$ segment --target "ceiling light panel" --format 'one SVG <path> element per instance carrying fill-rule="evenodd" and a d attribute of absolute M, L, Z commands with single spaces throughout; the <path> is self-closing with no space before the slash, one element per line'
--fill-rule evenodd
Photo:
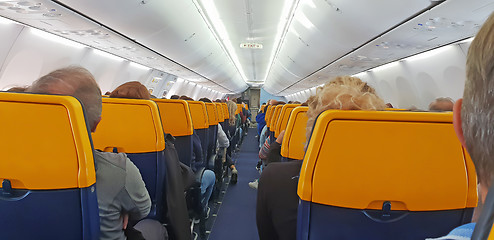
<path fill-rule="evenodd" d="M 273 69 L 277 69 L 280 74 L 276 75 L 272 71 L 268 76 L 265 87 L 268 92 L 278 94 L 282 89 L 277 86 L 282 82 L 288 82 L 292 84 L 308 76 L 314 72 L 341 57 L 402 21 L 413 15 L 417 12 L 429 6 L 430 0 L 420 0 L 416 1 L 398 0 L 369 1 L 365 0 L 346 1 L 341 0 L 301 0 L 299 4 L 286 38 L 274 64 Z M 289 69 L 291 73 L 282 70 Z"/>
<path fill-rule="evenodd" d="M 6 1 L 0 2 L 0 15 L 30 26 L 37 28 L 91 47 L 97 49 L 113 54 L 148 67 L 180 76 L 185 78 L 194 77 L 203 77 L 196 73 L 187 69 L 140 45 L 112 31 L 105 28 L 100 25 L 61 6 L 54 2 L 45 0 L 39 1 Z M 31 7 L 36 10 L 27 11 Z"/>
<path fill-rule="evenodd" d="M 247 87 L 238 72 L 232 75 L 224 74 L 231 69 L 236 69 L 234 65 L 218 44 L 203 18 L 192 1 L 150 1 L 144 4 L 139 1 L 132 1 L 110 0 L 105 1 L 91 0 L 84 1 L 72 0 L 59 1 L 77 10 L 103 24 L 165 56 L 201 75 L 213 81 L 224 79 L 230 80 L 224 87 L 232 91 L 241 91 Z M 217 62 L 224 63 L 222 68 L 212 68 Z M 204 68 L 213 69 L 215 71 L 209 71 L 208 75 L 204 74 Z M 210 59 L 216 55 L 218 60 L 213 63 Z M 201 62 L 201 58 L 206 60 Z"/>
<path fill-rule="evenodd" d="M 470 1 L 454 0 L 448 0 L 436 7 L 405 23 L 362 47 L 327 66 L 299 82 L 302 84 L 309 84 L 311 80 L 315 80 L 320 75 L 330 78 L 341 75 L 351 75 L 400 59 L 466 38 L 473 36 L 484 21 L 494 9 L 494 5 L 491 0 L 474 0 Z M 345 69 L 340 66 L 347 66 Z"/>

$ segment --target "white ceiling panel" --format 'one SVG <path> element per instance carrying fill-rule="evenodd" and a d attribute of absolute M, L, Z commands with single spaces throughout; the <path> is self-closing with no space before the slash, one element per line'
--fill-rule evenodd
<path fill-rule="evenodd" d="M 388 0 L 376 1 L 358 0 L 350 1 L 336 0 L 332 1 L 320 0 L 308 0 L 300 2 L 286 38 L 273 66 L 281 65 L 295 77 L 286 78 L 286 74 L 281 75 L 269 74 L 265 86 L 266 90 L 272 93 L 278 94 L 285 89 L 279 87 L 281 81 L 288 81 L 292 84 L 304 78 L 356 48 L 362 45 L 422 10 L 431 5 L 429 0 L 410 1 L 404 0 Z"/>
<path fill-rule="evenodd" d="M 79 1 L 75 0 L 61 0 L 60 2 L 74 9 L 102 24 L 171 59 L 199 74 L 213 81 L 224 79 L 231 80 L 222 86 L 231 91 L 243 91 L 247 86 L 233 64 L 218 43 L 197 8 L 192 1 L 136 1 L 108 0 L 104 1 L 94 0 Z M 214 55 L 219 55 L 215 62 L 209 61 Z M 216 68 L 217 63 L 225 63 L 221 68 Z M 204 74 L 204 68 L 208 69 L 208 75 Z"/>
<path fill-rule="evenodd" d="M 316 86 L 324 83 L 335 76 L 355 74 L 375 67 L 387 63 L 394 61 L 463 39 L 474 36 L 482 24 L 494 10 L 494 1 L 490 0 L 474 0 L 470 1 L 454 0 L 449 0 L 414 18 L 395 29 L 387 33 L 326 67 L 312 75 L 300 81 L 281 93 L 293 92 L 295 88 L 300 89 L 302 86 L 306 88 Z"/>
<path fill-rule="evenodd" d="M 6 17 L 19 22 L 60 36 L 115 55 L 141 64 L 162 71 L 176 75 L 185 79 L 194 78 L 200 78 L 208 82 L 203 76 L 185 66 L 178 64 L 172 60 L 166 58 L 161 54 L 149 49 L 150 47 L 134 42 L 130 36 L 123 36 L 117 32 L 105 27 L 100 24 L 58 4 L 52 1 L 44 0 L 36 1 L 0 1 L 0 16 Z M 244 86 L 237 87 L 237 91 L 246 88 L 245 82 L 241 84 Z M 223 87 L 222 92 L 229 92 L 233 90 Z M 132 25 L 134 30 L 139 30 L 141 26 Z M 106 9 L 107 13 L 114 11 L 111 9 Z M 112 7 L 117 8 L 118 4 Z M 148 31 L 152 32 L 154 29 Z"/>
<path fill-rule="evenodd" d="M 377 1 L 361 0 L 245 0 L 241 1 L 223 0 L 83 0 L 62 0 L 56 1 L 42 0 L 10 1 L 0 0 L 0 15 L 116 55 L 219 91 L 237 93 L 256 83 L 264 84 L 264 90 L 277 95 L 284 95 L 319 85 L 334 76 L 357 73 L 374 67 L 474 35 L 480 25 L 494 9 L 494 0 L 450 0 L 442 1 L 420 0 L 381 0 Z M 261 44 L 263 48 L 240 48 L 243 43 Z"/>

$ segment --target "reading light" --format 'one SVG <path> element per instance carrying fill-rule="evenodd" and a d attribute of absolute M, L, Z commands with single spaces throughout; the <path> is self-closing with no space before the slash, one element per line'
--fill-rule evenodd
<path fill-rule="evenodd" d="M 40 30 L 33 28 L 30 29 L 30 30 L 32 34 L 45 39 L 51 41 L 62 44 L 68 46 L 81 49 L 82 48 L 86 47 L 85 46 L 81 44 L 74 41 L 70 40 L 64 38 L 51 33 Z"/>
<path fill-rule="evenodd" d="M 202 0 L 202 5 L 196 0 L 192 0 L 198 9 L 203 18 L 218 42 L 227 55 L 233 63 L 236 68 L 244 81 L 247 81 L 247 78 L 233 46 L 229 38 L 229 35 L 223 23 L 220 18 L 219 14 L 213 0 Z"/>

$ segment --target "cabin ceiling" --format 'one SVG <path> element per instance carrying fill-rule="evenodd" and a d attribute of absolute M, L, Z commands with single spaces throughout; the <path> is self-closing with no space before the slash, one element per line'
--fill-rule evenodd
<path fill-rule="evenodd" d="M 494 0 L 450 0 L 442 1 L 420 0 L 381 0 L 377 1 L 361 0 L 245 0 L 241 1 L 223 0 L 110 0 L 8 1 L 0 0 L 0 15 L 116 55 L 171 74 L 224 93 L 238 93 L 250 86 L 261 86 L 274 95 L 286 95 L 325 83 L 327 79 L 338 75 L 355 74 L 389 62 L 472 36 L 494 8 Z M 249 43 L 256 48 L 241 48 L 242 43 Z"/>

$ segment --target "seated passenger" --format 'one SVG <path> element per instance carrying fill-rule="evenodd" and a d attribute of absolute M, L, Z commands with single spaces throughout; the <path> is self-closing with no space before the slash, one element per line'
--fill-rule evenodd
<path fill-rule="evenodd" d="M 94 154 L 96 174 L 96 186 L 100 219 L 100 239 L 126 239 L 124 231 L 127 227 L 128 221 L 138 221 L 148 215 L 151 207 L 151 201 L 139 171 L 135 165 L 122 153 L 112 153 L 95 151 Z M 90 72 L 81 67 L 68 67 L 62 69 L 56 70 L 36 80 L 33 84 L 27 91 L 34 93 L 57 94 L 74 96 L 81 101 L 87 117 L 87 124 L 93 133 L 101 119 L 102 105 L 101 92 L 94 78 Z M 141 223 L 150 232 L 142 232 L 146 239 L 164 239 L 166 234 L 166 229 L 157 222 L 150 220 Z"/>
<path fill-rule="evenodd" d="M 192 135 L 193 144 L 192 149 L 193 150 L 192 155 L 191 167 L 192 171 L 196 174 L 203 174 L 200 176 L 201 188 L 201 202 L 205 219 L 209 218 L 209 213 L 210 209 L 208 206 L 209 200 L 212 194 L 214 187 L 216 177 L 213 171 L 206 169 L 207 165 L 206 156 L 203 156 L 202 148 L 202 144 L 200 139 L 195 130 Z M 190 100 L 192 99 L 186 96 L 181 96 L 180 99 L 186 100 Z"/>
<path fill-rule="evenodd" d="M 258 232 L 260 240 L 274 240 L 281 239 L 285 240 L 296 239 L 297 217 L 297 211 L 299 199 L 297 193 L 298 178 L 303 161 L 294 160 L 287 162 L 272 162 L 264 169 L 259 180 L 256 215 Z M 384 110 L 386 107 L 385 103 L 375 94 L 375 90 L 360 79 L 348 76 L 343 76 L 334 79 L 317 90 L 317 94 L 309 98 L 308 108 L 307 138 L 309 141 L 310 136 L 315 120 L 320 113 L 329 109 L 356 110 Z M 279 137 L 284 138 L 281 133 Z"/>
<path fill-rule="evenodd" d="M 200 178 L 201 184 L 201 202 L 204 212 L 206 220 L 209 216 L 209 210 L 210 210 L 208 206 L 209 200 L 213 191 L 216 178 L 214 172 L 208 169 L 205 169 L 207 165 L 205 158 L 202 153 L 202 147 L 200 139 L 198 135 L 194 131 L 193 135 L 193 157 L 191 165 L 192 171 L 197 174 L 201 173 L 200 171 L 204 170 Z"/>
<path fill-rule="evenodd" d="M 179 97 L 180 100 L 193 101 L 195 100 L 185 95 L 183 95 Z"/>
<path fill-rule="evenodd" d="M 170 237 L 181 239 L 190 237 L 190 230 L 183 228 L 188 225 L 189 218 L 185 200 L 183 196 L 183 186 L 188 185 L 182 180 L 193 178 L 192 170 L 188 167 L 178 161 L 176 162 L 169 162 L 173 159 L 166 159 L 167 164 L 166 171 L 167 186 L 165 187 L 166 191 L 167 206 L 166 207 L 167 210 L 166 217 L 170 233 Z M 118 87 L 109 94 L 110 98 L 144 99 L 149 100 L 151 96 L 146 87 L 138 81 L 134 81 L 130 82 L 126 82 Z M 177 166 L 180 166 L 180 175 L 173 171 L 177 171 Z M 140 230 L 140 224 L 135 226 Z"/>
<path fill-rule="evenodd" d="M 457 136 L 462 144 L 467 150 L 476 168 L 479 184 L 478 183 L 479 203 L 475 211 L 481 210 L 494 177 L 494 155 L 492 145 L 494 142 L 494 135 L 492 131 L 494 120 L 494 111 L 491 106 L 494 101 L 493 85 L 494 81 L 494 55 L 491 54 L 494 49 L 494 14 L 491 14 L 480 30 L 471 44 L 467 56 L 467 62 L 466 66 L 467 76 L 464 89 L 463 98 L 456 101 L 453 110 L 453 122 Z M 437 239 L 470 239 L 476 223 L 469 223 L 455 229 L 446 236 Z M 474 212 L 474 221 L 477 214 Z"/>
<path fill-rule="evenodd" d="M 21 93 L 26 91 L 27 87 L 13 87 L 5 91 L 10 92 L 14 92 Z"/>
<path fill-rule="evenodd" d="M 137 81 L 130 81 L 132 82 L 127 82 L 121 85 L 114 90 L 109 94 L 110 98 L 119 98 L 138 99 L 144 99 L 148 100 L 152 97 L 151 96 L 147 89 L 144 85 Z"/>
<path fill-rule="evenodd" d="M 261 135 L 262 130 L 266 124 L 265 117 L 265 112 L 266 106 L 264 109 L 260 109 L 260 110 L 256 116 L 257 127 L 258 135 L 258 136 L 262 136 Z"/>
<path fill-rule="evenodd" d="M 429 107 L 429 111 L 439 111 L 437 112 L 446 111 L 452 111 L 453 109 L 454 103 L 453 99 L 452 99 L 448 97 L 438 97 L 440 98 L 436 98 L 433 102 L 430 103 Z"/>
<path fill-rule="evenodd" d="M 230 145 L 229 140 L 226 134 L 223 130 L 220 124 L 218 122 L 217 127 L 217 139 L 218 145 L 220 148 L 224 148 L 226 150 L 229 146 Z M 238 172 L 230 157 L 225 154 L 223 156 L 225 157 L 224 161 L 227 166 L 232 172 L 232 179 L 237 179 L 238 177 Z M 206 98 L 202 98 L 198 100 L 200 101 L 207 102 L 209 103 L 213 103 L 210 99 Z M 237 180 L 235 180 L 231 182 L 235 185 L 236 181 Z"/>

